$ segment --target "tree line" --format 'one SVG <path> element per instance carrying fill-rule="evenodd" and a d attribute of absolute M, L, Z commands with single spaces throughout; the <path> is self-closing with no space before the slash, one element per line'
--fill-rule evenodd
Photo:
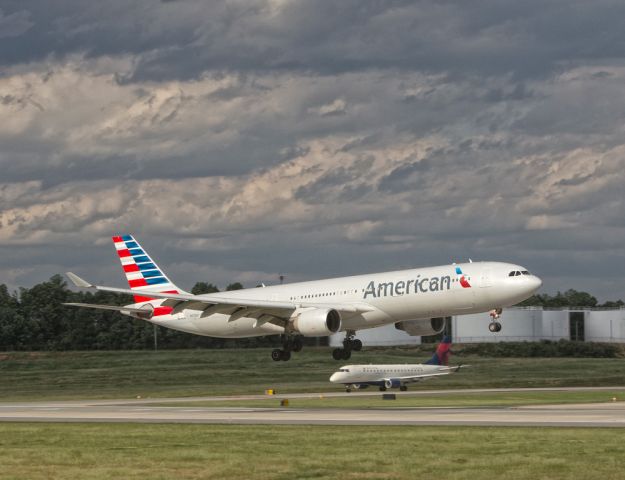
<path fill-rule="evenodd" d="M 189 334 L 161 327 L 111 311 L 70 307 L 61 304 L 69 302 L 120 305 L 133 304 L 132 296 L 99 291 L 95 292 L 71 291 L 61 275 L 54 275 L 47 281 L 28 288 L 21 288 L 16 292 L 10 292 L 5 284 L 0 284 L 0 351 L 77 350 L 122 350 L 154 348 L 154 336 L 156 331 L 158 348 L 214 348 L 275 346 L 279 344 L 279 338 L 274 336 L 239 339 L 222 339 Z M 625 305 L 622 300 L 599 304 L 596 298 L 588 293 L 568 289 L 565 293 L 558 292 L 554 297 L 546 294 L 535 295 L 520 305 L 525 306 L 560 307 L 621 307 Z M 205 282 L 197 282 L 190 291 L 194 294 L 210 293 L 220 291 L 215 285 Z M 239 282 L 227 285 L 226 290 L 234 290 L 244 288 Z"/>

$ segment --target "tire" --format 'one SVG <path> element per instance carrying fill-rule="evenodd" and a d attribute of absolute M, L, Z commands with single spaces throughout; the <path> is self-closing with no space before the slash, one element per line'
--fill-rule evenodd
<path fill-rule="evenodd" d="M 404 392 L 408 390 L 408 387 L 404 385 L 403 385 L 401 386 L 400 387 L 400 391 Z"/>
<path fill-rule="evenodd" d="M 500 332 L 502 328 L 502 327 L 501 323 L 498 322 L 494 325 L 496 325 L 496 330 L 494 331 L 499 332 Z"/>
<path fill-rule="evenodd" d="M 351 351 L 349 350 L 343 350 L 342 353 L 342 359 L 345 360 L 346 360 L 350 359 L 351 355 Z"/>
<path fill-rule="evenodd" d="M 336 360 L 342 360 L 343 358 L 343 350 L 338 348 L 333 350 L 332 355 L 335 361 Z"/>
<path fill-rule="evenodd" d="M 303 347 L 303 343 L 301 339 L 297 337 L 293 339 L 292 347 L 292 351 L 295 352 L 299 352 L 301 351 Z"/>
<path fill-rule="evenodd" d="M 488 327 L 490 332 L 494 333 L 497 332 L 497 324 L 493 322 L 491 322 Z"/>
<path fill-rule="evenodd" d="M 291 357 L 291 352 L 287 350 L 288 351 L 282 351 L 281 360 L 284 361 L 289 361 Z"/>
<path fill-rule="evenodd" d="M 357 339 L 356 338 L 353 342 L 352 346 L 353 350 L 358 352 L 362 350 L 363 345 L 361 340 Z"/>
<path fill-rule="evenodd" d="M 271 356 L 272 360 L 277 361 L 283 360 L 282 359 L 282 350 L 276 349 L 275 349 L 271 352 Z"/>
<path fill-rule="evenodd" d="M 382 392 L 386 391 L 388 389 L 384 386 L 380 386 L 382 387 L 379 387 L 379 390 Z"/>

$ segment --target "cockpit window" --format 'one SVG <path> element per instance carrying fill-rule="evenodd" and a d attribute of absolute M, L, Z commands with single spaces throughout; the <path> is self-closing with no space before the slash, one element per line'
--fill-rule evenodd
<path fill-rule="evenodd" d="M 522 271 L 513 271 L 509 272 L 509 275 L 510 277 L 524 275 L 530 275 L 530 272 L 526 270 Z"/>
<path fill-rule="evenodd" d="M 349 373 L 349 369 L 339 369 L 339 372 L 342 372 Z"/>

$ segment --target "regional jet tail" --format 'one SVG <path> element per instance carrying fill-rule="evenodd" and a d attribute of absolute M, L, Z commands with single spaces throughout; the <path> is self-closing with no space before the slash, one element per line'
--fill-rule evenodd
<path fill-rule="evenodd" d="M 348 360 L 353 352 L 362 349 L 362 342 L 355 337 L 356 331 L 391 324 L 413 336 L 440 334 L 444 326 L 439 317 L 488 312 L 491 318 L 489 330 L 495 333 L 502 329 L 498 320 L 503 308 L 520 302 L 532 295 L 541 285 L 541 280 L 519 265 L 496 262 L 475 262 L 379 273 L 199 295 L 193 295 L 176 286 L 132 235 L 113 236 L 113 242 L 129 288 L 97 286 L 68 271 L 68 277 L 78 287 L 133 295 L 135 303 L 123 306 L 71 303 L 72 306 L 112 310 L 165 327 L 200 335 L 224 338 L 240 338 L 281 334 L 284 348 L 272 350 L 271 357 L 276 361 L 286 361 L 303 347 L 302 337 L 322 337 L 345 331 L 344 347 L 335 349 L 332 353 L 335 360 Z"/>
<path fill-rule="evenodd" d="M 347 392 L 353 389 L 367 388 L 369 386 L 378 386 L 381 392 L 391 388 L 398 388 L 402 391 L 406 391 L 409 384 L 440 376 L 446 375 L 457 372 L 462 366 L 461 365 L 452 367 L 447 366 L 450 354 L 451 342 L 451 337 L 445 336 L 437 348 L 432 358 L 423 364 L 370 365 L 348 365 L 342 367 L 330 377 L 330 382 L 344 384 Z"/>

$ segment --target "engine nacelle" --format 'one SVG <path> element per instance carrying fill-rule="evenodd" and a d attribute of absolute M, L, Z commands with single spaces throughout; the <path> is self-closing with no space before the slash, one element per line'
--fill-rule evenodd
<path fill-rule="evenodd" d="M 393 388 L 397 388 L 401 387 L 401 383 L 400 380 L 390 378 L 392 379 L 386 379 L 384 383 L 385 387 L 388 389 Z"/>
<path fill-rule="evenodd" d="M 302 335 L 306 337 L 310 337 L 329 336 L 339 331 L 341 327 L 341 317 L 338 311 L 331 309 L 315 309 L 302 312 L 293 320 L 293 328 Z"/>
<path fill-rule="evenodd" d="M 411 336 L 425 336 L 434 335 L 442 332 L 445 327 L 445 318 L 441 317 L 436 317 L 434 318 L 402 321 L 395 323 L 395 328 L 406 332 Z"/>

